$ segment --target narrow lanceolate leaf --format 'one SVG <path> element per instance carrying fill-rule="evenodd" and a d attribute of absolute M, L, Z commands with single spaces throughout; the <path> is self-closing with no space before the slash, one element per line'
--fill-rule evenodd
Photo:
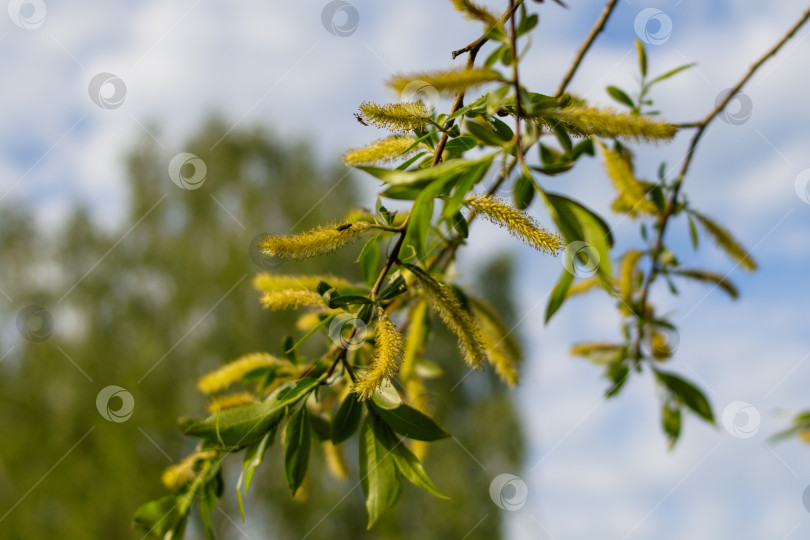
<path fill-rule="evenodd" d="M 493 367 L 495 372 L 503 382 L 511 387 L 517 384 L 519 379 L 519 367 L 522 361 L 522 351 L 512 331 L 504 322 L 493 307 L 483 300 L 475 297 L 469 297 L 470 306 L 473 314 L 481 330 L 482 339 L 487 351 L 487 360 Z"/>
<path fill-rule="evenodd" d="M 391 453 L 376 436 L 370 419 L 367 417 L 361 428 L 359 444 L 359 470 L 362 491 L 366 497 L 366 507 L 369 517 L 368 530 L 376 523 L 384 512 L 396 502 L 401 488 L 398 470 Z"/>
<path fill-rule="evenodd" d="M 709 217 L 694 210 L 690 210 L 690 214 L 698 221 L 705 231 L 714 241 L 718 247 L 747 271 L 753 271 L 757 269 L 757 264 L 751 255 L 727 229 Z"/>
<path fill-rule="evenodd" d="M 406 157 L 415 153 L 420 150 L 419 145 L 414 145 L 415 140 L 411 137 L 399 136 L 395 136 L 377 140 L 362 148 L 353 148 L 346 151 L 342 158 L 346 166 L 353 166 L 383 164 L 397 159 Z"/>
<path fill-rule="evenodd" d="M 446 432 L 428 416 L 416 409 L 406 404 L 402 403 L 393 408 L 388 408 L 377 406 L 375 402 L 371 402 L 375 411 L 382 420 L 395 431 L 399 434 L 414 440 L 427 441 L 433 441 L 449 437 L 449 434 Z"/>
<path fill-rule="evenodd" d="M 443 499 L 450 499 L 440 492 L 429 478 L 422 465 L 413 453 L 394 434 L 389 426 L 375 418 L 371 418 L 373 429 L 376 437 L 390 453 L 397 468 L 402 475 L 415 485 L 436 496 Z"/>
<path fill-rule="evenodd" d="M 445 71 L 438 71 L 395 75 L 388 83 L 391 88 L 400 93 L 409 89 L 415 82 L 422 86 L 428 85 L 440 93 L 448 94 L 469 89 L 490 82 L 503 80 L 499 73 L 490 69 L 465 69 L 461 68 Z"/>
<path fill-rule="evenodd" d="M 465 199 L 464 204 L 482 215 L 489 221 L 505 228 L 514 236 L 521 239 L 525 243 L 544 253 L 555 255 L 565 246 L 561 237 L 540 227 L 536 220 L 526 212 L 520 210 L 497 197 L 490 195 L 476 195 Z"/>
<path fill-rule="evenodd" d="M 258 441 L 283 418 L 286 407 L 295 403 L 319 384 L 317 379 L 308 377 L 284 384 L 265 400 L 254 404 L 218 412 L 203 420 L 191 421 L 184 425 L 184 434 L 201 438 L 208 442 L 230 448 L 246 446 Z"/>
<path fill-rule="evenodd" d="M 243 463 L 242 470 L 238 479 L 236 487 L 237 499 L 241 515 L 243 522 L 245 519 L 244 513 L 243 498 L 241 488 L 244 481 L 244 494 L 247 495 L 249 491 L 253 475 L 257 467 L 262 463 L 264 454 L 267 448 L 271 445 L 278 427 L 272 429 L 258 442 L 246 448 L 243 458 Z"/>
<path fill-rule="evenodd" d="M 653 201 L 646 198 L 646 191 L 644 185 L 634 176 L 631 164 L 617 151 L 608 148 L 600 141 L 599 146 L 604 158 L 604 162 L 607 174 L 617 193 L 617 198 L 612 206 L 615 211 L 625 213 L 633 217 L 641 213 L 646 214 L 653 214 L 658 210 Z"/>
<path fill-rule="evenodd" d="M 581 136 L 596 136 L 608 138 L 620 138 L 639 141 L 671 140 L 677 132 L 677 127 L 652 117 L 629 113 L 619 113 L 610 109 L 603 109 L 581 104 L 576 104 L 567 107 L 542 109 L 536 119 L 541 123 L 551 126 L 561 123 L 571 134 Z"/>
<path fill-rule="evenodd" d="M 420 284 L 431 306 L 437 313 L 447 328 L 457 336 L 459 348 L 468 365 L 478 370 L 486 359 L 485 348 L 481 340 L 480 330 L 472 317 L 463 307 L 453 292 L 446 284 L 440 283 L 427 273 L 419 268 L 411 265 L 407 265 Z"/>
<path fill-rule="evenodd" d="M 294 235 L 266 235 L 259 241 L 258 246 L 265 255 L 296 259 L 303 259 L 318 255 L 331 253 L 374 231 L 368 223 L 362 222 L 335 224 L 327 226 L 320 226 L 305 232 Z"/>
<path fill-rule="evenodd" d="M 306 476 L 307 471 L 311 440 L 309 414 L 305 403 L 291 415 L 286 427 L 284 437 L 284 453 L 285 475 L 290 492 L 294 495 Z"/>
<path fill-rule="evenodd" d="M 700 390 L 691 383 L 680 377 L 674 374 L 656 370 L 655 374 L 658 379 L 671 393 L 674 399 L 685 405 L 694 412 L 710 423 L 714 423 L 714 419 L 712 409 L 710 403 L 701 390 Z"/>
<path fill-rule="evenodd" d="M 672 450 L 680 435 L 682 422 L 681 415 L 681 409 L 676 403 L 664 402 L 661 412 L 662 427 L 669 440 L 669 446 Z"/>
<path fill-rule="evenodd" d="M 421 102 L 412 102 L 392 103 L 381 105 L 371 102 L 363 102 L 359 107 L 361 119 L 370 124 L 394 132 L 407 132 L 426 127 L 431 118 L 430 110 Z"/>
<path fill-rule="evenodd" d="M 545 323 L 547 324 L 559 309 L 570 294 L 569 294 L 574 278 L 574 273 L 569 271 L 568 269 L 564 269 L 559 280 L 550 294 L 545 315 Z"/>
<path fill-rule="evenodd" d="M 720 274 L 696 269 L 679 269 L 671 272 L 672 274 L 694 280 L 716 285 L 726 292 L 733 300 L 739 298 L 739 292 L 736 286 L 724 276 Z"/>
<path fill-rule="evenodd" d="M 390 382 L 397 373 L 403 358 L 404 348 L 402 337 L 389 317 L 382 308 L 378 308 L 378 320 L 375 327 L 375 349 L 370 366 L 360 379 L 353 385 L 353 392 L 357 393 L 362 400 L 369 399 L 377 388 L 386 382 Z"/>
<path fill-rule="evenodd" d="M 359 426 L 362 415 L 363 406 L 357 399 L 353 393 L 349 393 L 343 400 L 338 409 L 331 424 L 330 440 L 335 445 L 339 444 L 352 436 Z"/>
<path fill-rule="evenodd" d="M 284 361 L 267 353 L 250 353 L 239 358 L 202 377 L 198 382 L 198 387 L 204 394 L 214 394 L 226 389 L 232 384 L 238 382 L 245 376 L 251 372 L 259 369 L 283 365 L 287 363 Z"/>

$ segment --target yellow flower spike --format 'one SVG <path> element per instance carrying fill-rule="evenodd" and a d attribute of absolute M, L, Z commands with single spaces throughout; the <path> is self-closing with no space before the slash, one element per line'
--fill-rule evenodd
<path fill-rule="evenodd" d="M 536 220 L 527 213 L 518 209 L 499 198 L 491 195 L 475 195 L 464 200 L 464 204 L 480 213 L 491 222 L 507 229 L 509 233 L 520 239 L 525 243 L 544 253 L 555 255 L 564 248 L 564 243 L 561 237 L 544 229 L 540 228 Z"/>
<path fill-rule="evenodd" d="M 352 287 L 351 283 L 343 278 L 332 275 L 295 275 L 273 274 L 263 272 L 256 275 L 253 279 L 252 284 L 255 289 L 261 292 L 268 293 L 292 289 L 308 290 L 312 291 L 316 290 L 318 283 L 322 281 L 326 282 L 336 287 Z"/>
<path fill-rule="evenodd" d="M 472 316 L 465 310 L 452 290 L 446 284 L 440 283 L 427 273 L 417 267 L 412 267 L 411 271 L 421 285 L 426 297 L 445 325 L 451 332 L 457 336 L 459 349 L 468 365 L 474 369 L 481 369 L 482 365 L 486 360 L 486 350 L 482 342 L 480 330 Z"/>
<path fill-rule="evenodd" d="M 394 132 L 408 132 L 425 127 L 431 120 L 431 114 L 427 107 L 422 102 L 415 102 L 393 103 L 382 105 L 371 102 L 364 102 L 359 106 L 361 120 L 374 126 Z"/>
<path fill-rule="evenodd" d="M 401 94 L 415 81 L 425 83 L 441 94 L 451 94 L 490 82 L 504 81 L 499 73 L 490 69 L 468 69 L 460 68 L 451 70 L 396 75 L 387 82 L 388 86 Z"/>
<path fill-rule="evenodd" d="M 353 385 L 353 391 L 359 395 L 359 399 L 364 400 L 369 399 L 375 390 L 386 381 L 390 382 L 398 371 L 402 361 L 404 353 L 403 339 L 390 318 L 382 309 L 378 308 L 378 320 L 375 326 L 375 346 L 371 364 L 363 376 Z"/>
<path fill-rule="evenodd" d="M 210 451 L 205 452 L 197 452 L 188 456 L 179 463 L 170 466 L 165 469 L 161 476 L 161 481 L 167 489 L 174 490 L 181 488 L 193 478 L 195 473 L 193 468 L 197 461 L 205 459 L 210 459 L 216 456 L 216 452 Z"/>
<path fill-rule="evenodd" d="M 690 214 L 697 219 L 707 234 L 711 236 L 717 246 L 724 251 L 727 255 L 738 263 L 745 270 L 750 272 L 756 270 L 758 266 L 756 262 L 751 255 L 734 237 L 727 229 L 707 216 L 690 209 Z"/>
<path fill-rule="evenodd" d="M 484 23 L 489 27 L 497 26 L 499 24 L 499 20 L 497 16 L 493 14 L 485 7 L 475 3 L 470 0 L 451 0 L 455 8 L 466 16 L 471 19 L 478 20 Z"/>
<path fill-rule="evenodd" d="M 635 280 L 637 275 L 636 268 L 638 262 L 644 254 L 640 251 L 636 250 L 630 250 L 623 257 L 619 273 L 619 290 L 622 301 L 620 308 L 623 314 L 629 315 L 631 311 L 628 305 L 635 287 Z"/>
<path fill-rule="evenodd" d="M 314 291 L 290 289 L 264 293 L 260 298 L 260 302 L 264 308 L 268 308 L 274 311 L 288 309 L 296 309 L 300 307 L 324 307 L 324 301 L 322 295 Z"/>
<path fill-rule="evenodd" d="M 613 210 L 635 217 L 641 213 L 651 215 L 657 213 L 658 209 L 652 201 L 646 198 L 646 188 L 634 175 L 630 163 L 617 151 L 607 148 L 600 140 L 598 144 L 602 153 L 607 174 L 617 193 L 617 198 L 613 205 Z"/>
<path fill-rule="evenodd" d="M 487 352 L 487 359 L 500 379 L 511 388 L 519 382 L 519 366 L 522 361 L 522 351 L 517 341 L 511 331 L 500 318 L 492 306 L 480 299 L 470 297 L 470 305 L 481 330 L 482 340 Z"/>
<path fill-rule="evenodd" d="M 238 392 L 220 396 L 213 396 L 207 406 L 207 410 L 213 414 L 225 410 L 251 404 L 257 402 L 254 396 L 248 392 Z"/>
<path fill-rule="evenodd" d="M 345 166 L 357 166 L 382 164 L 412 155 L 420 149 L 419 145 L 414 146 L 415 139 L 411 137 L 399 136 L 394 136 L 375 141 L 368 145 L 362 148 L 351 148 L 342 156 Z"/>
<path fill-rule="evenodd" d="M 258 245 L 266 255 L 295 259 L 303 259 L 318 255 L 331 253 L 355 241 L 364 235 L 374 231 L 369 223 L 358 222 L 352 223 L 334 224 L 329 226 L 320 226 L 296 235 L 266 235 L 259 241 Z"/>
<path fill-rule="evenodd" d="M 559 121 L 570 133 L 580 136 L 596 136 L 610 138 L 622 138 L 637 141 L 643 140 L 647 141 L 668 140 L 672 139 L 677 131 L 677 127 L 652 117 L 629 113 L 619 113 L 609 108 L 603 109 L 579 103 L 561 108 L 552 108 L 542 109 L 538 114 L 537 120 L 541 123 L 548 125 L 553 125 Z"/>
<path fill-rule="evenodd" d="M 239 381 L 246 375 L 252 371 L 260 368 L 283 365 L 287 363 L 267 353 L 250 353 L 239 358 L 202 377 L 198 382 L 198 387 L 200 391 L 206 394 L 215 394 L 227 388 L 232 384 Z"/>

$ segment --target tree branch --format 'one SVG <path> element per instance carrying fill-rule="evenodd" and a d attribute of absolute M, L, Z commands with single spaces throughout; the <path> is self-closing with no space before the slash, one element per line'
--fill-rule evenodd
<path fill-rule="evenodd" d="M 558 88 L 554 97 L 560 97 L 564 92 L 577 70 L 580 64 L 598 35 L 602 31 L 606 24 L 618 1 L 619 0 L 608 0 L 603 11 L 577 52 L 576 56 L 573 62 Z"/>

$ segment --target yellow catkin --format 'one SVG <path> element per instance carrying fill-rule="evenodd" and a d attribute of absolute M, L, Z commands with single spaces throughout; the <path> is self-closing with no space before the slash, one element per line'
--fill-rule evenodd
<path fill-rule="evenodd" d="M 475 195 L 464 200 L 464 204 L 481 214 L 488 220 L 495 224 L 505 228 L 514 236 L 521 239 L 525 243 L 544 253 L 555 255 L 564 247 L 564 242 L 560 236 L 541 228 L 535 219 L 525 212 L 520 210 L 497 197 L 490 195 Z"/>
<path fill-rule="evenodd" d="M 290 289 L 284 290 L 264 293 L 260 298 L 260 302 L 264 308 L 268 308 L 274 311 L 288 309 L 296 309 L 300 307 L 324 307 L 323 296 L 314 291 Z"/>
<path fill-rule="evenodd" d="M 642 140 L 648 141 L 669 140 L 673 138 L 677 131 L 677 127 L 652 117 L 629 113 L 620 113 L 608 108 L 604 109 L 582 104 L 576 104 L 561 108 L 545 108 L 540 111 L 538 119 L 542 124 L 553 125 L 559 121 L 571 134 L 582 136 L 596 136 L 610 138 L 623 138 L 637 141 Z"/>
<path fill-rule="evenodd" d="M 472 311 L 481 330 L 482 340 L 487 352 L 487 359 L 500 379 L 511 388 L 519 382 L 519 366 L 522 360 L 522 352 L 520 346 L 512 332 L 498 315 L 493 307 L 481 299 L 470 297 L 470 304 Z"/>
<path fill-rule="evenodd" d="M 644 254 L 640 251 L 636 250 L 630 250 L 624 255 L 619 271 L 619 287 L 620 297 L 622 301 L 620 308 L 623 314 L 627 315 L 631 313 L 631 309 L 629 305 L 635 286 L 635 279 L 637 275 L 636 268 L 638 262 Z"/>
<path fill-rule="evenodd" d="M 618 212 L 625 213 L 633 217 L 641 214 L 654 214 L 658 211 L 656 205 L 650 200 L 646 198 L 646 190 L 643 184 L 635 178 L 631 165 L 618 151 L 607 148 L 603 143 L 598 142 L 603 155 L 606 172 L 617 193 L 617 198 L 613 204 L 613 209 Z"/>
<path fill-rule="evenodd" d="M 458 345 L 467 365 L 475 369 L 481 369 L 482 364 L 486 361 L 486 351 L 481 339 L 480 330 L 472 316 L 465 310 L 454 293 L 446 284 L 440 283 L 421 269 L 413 268 L 413 274 L 422 287 L 426 297 L 445 325 L 458 339 Z"/>
<path fill-rule="evenodd" d="M 668 360 L 672 355 L 672 350 L 665 335 L 657 329 L 653 329 L 650 336 L 651 351 L 653 358 L 657 361 L 662 362 Z"/>
<path fill-rule="evenodd" d="M 262 237 L 258 245 L 265 255 L 296 259 L 303 259 L 318 255 L 331 253 L 353 242 L 374 230 L 368 223 L 359 222 L 355 223 L 334 224 L 327 226 L 320 226 L 296 235 L 267 235 Z"/>
<path fill-rule="evenodd" d="M 333 275 L 290 275 L 263 273 L 259 273 L 253 279 L 252 283 L 254 288 L 259 291 L 267 293 L 293 289 L 307 290 L 314 291 L 317 287 L 318 283 L 322 281 L 326 282 L 335 287 L 352 287 L 351 283 L 344 279 Z"/>
<path fill-rule="evenodd" d="M 617 352 L 623 348 L 623 345 L 609 343 L 595 342 L 588 343 L 578 343 L 573 345 L 570 350 L 570 354 L 574 356 L 588 356 L 595 353 L 608 353 Z"/>
<path fill-rule="evenodd" d="M 375 216 L 366 209 L 362 208 L 354 208 L 347 213 L 346 218 L 346 222 L 364 222 L 372 224 L 375 223 Z"/>
<path fill-rule="evenodd" d="M 363 376 L 353 385 L 353 391 L 358 394 L 361 400 L 369 399 L 377 388 L 385 382 L 390 382 L 399 370 L 404 353 L 403 339 L 390 318 L 382 309 L 378 307 L 378 318 L 375 328 L 375 346 L 371 364 Z"/>
<path fill-rule="evenodd" d="M 471 19 L 478 20 L 490 27 L 498 25 L 499 21 L 498 17 L 493 14 L 485 7 L 475 3 L 470 0 L 451 0 L 451 1 L 456 9 Z"/>
<path fill-rule="evenodd" d="M 371 102 L 364 102 L 359 106 L 361 120 L 374 126 L 394 132 L 407 132 L 424 128 L 431 121 L 431 116 L 427 106 L 420 102 L 412 102 L 392 103 L 381 105 Z"/>
<path fill-rule="evenodd" d="M 707 216 L 692 210 L 689 213 L 696 218 L 703 228 L 706 233 L 714 240 L 715 244 L 747 271 L 753 271 L 757 269 L 758 265 L 751 255 L 734 237 L 728 230 Z"/>
<path fill-rule="evenodd" d="M 324 441 L 322 444 L 325 460 L 330 473 L 338 480 L 347 480 L 349 476 L 348 467 L 342 452 L 342 447 L 333 445 L 330 441 Z"/>
<path fill-rule="evenodd" d="M 259 353 L 247 354 L 202 377 L 198 382 L 198 386 L 199 390 L 206 394 L 214 394 L 226 389 L 232 384 L 239 381 L 247 374 L 257 369 L 275 366 L 284 365 L 283 361 L 267 353 Z"/>
<path fill-rule="evenodd" d="M 503 80 L 499 73 L 490 69 L 465 69 L 461 68 L 445 71 L 438 71 L 396 75 L 388 81 L 388 86 L 400 93 L 404 92 L 414 81 L 427 84 L 441 94 L 451 94 L 490 82 Z"/>
<path fill-rule="evenodd" d="M 426 326 L 427 307 L 427 302 L 419 299 L 410 311 L 408 318 L 410 322 L 406 336 L 404 354 L 400 375 L 403 381 L 411 378 L 415 365 L 422 353 L 424 346 L 427 329 Z"/>
<path fill-rule="evenodd" d="M 567 293 L 567 297 L 577 296 L 585 293 L 599 286 L 600 284 L 600 278 L 597 276 L 593 276 L 577 281 L 572 284 Z"/>
<path fill-rule="evenodd" d="M 194 466 L 198 460 L 209 459 L 215 457 L 216 453 L 212 451 L 206 452 L 197 452 L 186 457 L 179 463 L 170 466 L 165 469 L 161 476 L 161 481 L 167 489 L 174 490 L 181 488 L 191 480 L 194 476 Z"/>
<path fill-rule="evenodd" d="M 380 164 L 387 163 L 413 154 L 420 149 L 420 145 L 414 145 L 415 140 L 411 137 L 399 136 L 394 136 L 375 141 L 364 147 L 350 149 L 342 156 L 345 166 L 358 166 Z"/>
<path fill-rule="evenodd" d="M 213 396 L 207 406 L 207 410 L 213 414 L 221 411 L 255 403 L 256 400 L 254 396 L 248 392 L 238 392 L 219 396 Z"/>

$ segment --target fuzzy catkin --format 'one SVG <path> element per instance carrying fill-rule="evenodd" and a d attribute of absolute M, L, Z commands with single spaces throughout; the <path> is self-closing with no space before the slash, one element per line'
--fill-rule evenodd
<path fill-rule="evenodd" d="M 353 386 L 353 391 L 359 395 L 359 399 L 364 400 L 371 398 L 375 390 L 387 381 L 391 381 L 398 371 L 404 355 L 404 348 L 402 336 L 397 330 L 392 320 L 382 309 L 378 308 L 378 320 L 375 327 L 375 346 L 372 361 L 367 371 Z"/>
<path fill-rule="evenodd" d="M 499 198 L 491 195 L 475 195 L 464 200 L 464 204 L 481 214 L 488 220 L 497 225 L 504 227 L 514 236 L 521 239 L 525 243 L 544 253 L 555 255 L 565 246 L 561 237 L 541 228 L 533 217 L 511 205 Z"/>
<path fill-rule="evenodd" d="M 274 311 L 288 309 L 296 309 L 300 307 L 320 307 L 324 306 L 323 296 L 316 292 L 307 290 L 286 289 L 286 290 L 267 292 L 260 297 L 260 302 L 264 308 L 268 308 Z"/>
<path fill-rule="evenodd" d="M 351 148 L 342 156 L 345 166 L 357 166 L 382 164 L 411 155 L 419 150 L 419 145 L 414 145 L 415 139 L 410 137 L 398 136 L 394 136 L 375 141 L 364 147 L 360 148 Z"/>
<path fill-rule="evenodd" d="M 400 93 L 405 92 L 410 85 L 415 82 L 423 83 L 431 87 L 440 94 L 451 94 L 490 82 L 503 80 L 499 73 L 490 69 L 465 69 L 461 68 L 445 71 L 438 71 L 395 75 L 388 82 L 388 86 Z"/>
<path fill-rule="evenodd" d="M 426 127 L 431 118 L 430 111 L 422 102 L 414 102 L 392 103 L 381 105 L 371 102 L 364 102 L 359 107 L 361 120 L 374 126 L 394 132 L 407 132 Z"/>
<path fill-rule="evenodd" d="M 656 213 L 658 209 L 652 201 L 646 198 L 646 190 L 643 184 L 635 178 L 630 164 L 618 151 L 607 148 L 602 142 L 598 143 L 603 154 L 606 171 L 617 193 L 617 198 L 613 204 L 613 209 L 618 212 L 622 212 L 634 217 L 641 213 L 650 215 Z"/>
<path fill-rule="evenodd" d="M 267 367 L 282 365 L 284 362 L 277 358 L 267 353 L 251 353 L 242 356 L 234 361 L 228 363 L 216 370 L 211 372 L 199 379 L 198 384 L 199 390 L 206 394 L 214 394 L 226 389 L 232 384 L 238 382 L 246 375 L 254 370 Z"/>
<path fill-rule="evenodd" d="M 549 125 L 553 125 L 559 122 L 572 134 L 580 136 L 596 136 L 610 138 L 622 138 L 637 141 L 642 140 L 646 141 L 669 140 L 673 138 L 677 131 L 676 126 L 648 116 L 629 113 L 619 113 L 611 109 L 602 109 L 587 105 L 578 104 L 560 108 L 543 108 L 536 119 L 540 122 Z"/>
<path fill-rule="evenodd" d="M 364 235 L 373 231 L 369 223 L 357 222 L 317 227 L 296 235 L 269 235 L 262 237 L 258 244 L 265 255 L 294 259 L 303 259 L 318 255 L 331 253 L 355 241 Z"/>

